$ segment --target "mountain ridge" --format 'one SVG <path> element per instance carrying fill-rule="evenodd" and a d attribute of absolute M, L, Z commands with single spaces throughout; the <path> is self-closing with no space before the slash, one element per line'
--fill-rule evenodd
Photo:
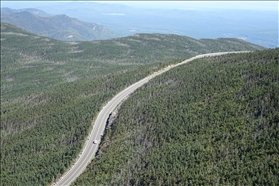
<path fill-rule="evenodd" d="M 36 9 L 23 9 L 15 10 L 7 8 L 1 8 L 1 21 L 16 25 L 17 26 L 35 34 L 52 38 L 64 41 L 76 41 L 95 40 L 99 40 L 112 38 L 119 37 L 116 33 L 104 26 L 92 23 L 81 21 L 75 18 L 72 18 L 64 14 L 58 15 L 50 15 L 40 10 Z"/>

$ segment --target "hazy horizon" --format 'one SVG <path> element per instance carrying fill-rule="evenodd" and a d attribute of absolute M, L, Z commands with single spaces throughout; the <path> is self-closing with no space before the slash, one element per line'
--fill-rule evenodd
<path fill-rule="evenodd" d="M 111 4 L 115 4 L 124 5 L 132 7 L 145 8 L 150 8 L 154 9 L 158 8 L 163 9 L 180 9 L 185 10 L 189 9 L 193 10 L 198 9 L 232 9 L 263 10 L 271 10 L 278 11 L 278 1 L 1 1 L 1 7 L 18 8 L 23 8 L 34 7 L 39 6 L 46 3 L 77 2 L 83 3 L 84 2 L 88 3 L 90 2 L 94 3 Z"/>
<path fill-rule="evenodd" d="M 162 33 L 182 35 L 192 37 L 197 39 L 204 38 L 219 38 L 226 37 L 239 38 L 252 43 L 267 47 L 278 47 L 278 1 L 1 1 L 1 8 L 5 7 L 15 9 L 34 8 L 42 10 L 50 14 L 55 15 L 62 14 L 88 22 L 96 23 L 107 27 L 114 31 L 121 36 L 126 36 L 137 33 Z"/>
<path fill-rule="evenodd" d="M 146 8 L 151 8 L 172 9 L 192 9 L 190 10 L 199 9 L 240 9 L 261 10 L 278 10 L 278 2 L 274 1 L 96 1 L 94 2 L 104 3 L 121 4 L 133 7 Z M 77 2 L 79 1 L 75 1 L 73 2 Z"/>

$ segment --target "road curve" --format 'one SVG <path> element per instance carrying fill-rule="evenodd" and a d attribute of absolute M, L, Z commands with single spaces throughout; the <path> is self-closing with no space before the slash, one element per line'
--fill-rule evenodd
<path fill-rule="evenodd" d="M 153 78 L 171 69 L 171 68 L 179 66 L 199 58 L 217 56 L 232 53 L 246 53 L 251 51 L 237 51 L 235 52 L 223 52 L 204 54 L 198 55 L 175 65 L 171 65 L 160 70 L 133 84 L 119 93 L 110 100 L 102 109 L 99 113 L 93 125 L 93 129 L 88 137 L 83 149 L 81 153 L 76 161 L 72 166 L 57 182 L 51 185 L 58 186 L 65 186 L 69 185 L 84 171 L 86 167 L 94 157 L 98 149 L 98 146 L 100 142 L 101 136 L 105 130 L 106 122 L 109 116 L 117 106 L 122 101 L 127 98 L 130 94 Z M 98 140 L 96 144 L 93 143 L 94 140 Z"/>

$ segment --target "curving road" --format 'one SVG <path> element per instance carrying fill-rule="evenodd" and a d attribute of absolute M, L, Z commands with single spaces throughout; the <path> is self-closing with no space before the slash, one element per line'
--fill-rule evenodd
<path fill-rule="evenodd" d="M 55 183 L 52 185 L 59 186 L 65 186 L 69 185 L 84 171 L 86 167 L 94 157 L 98 149 L 98 146 L 100 142 L 101 136 L 103 134 L 106 124 L 107 120 L 109 116 L 120 103 L 127 98 L 130 94 L 156 76 L 161 74 L 169 70 L 174 67 L 184 64 L 196 59 L 206 57 L 217 56 L 226 54 L 231 53 L 246 53 L 251 51 L 239 51 L 235 52 L 223 52 L 204 54 L 198 55 L 189 59 L 177 64 L 168 66 L 161 70 L 152 74 L 128 87 L 119 93 L 103 107 L 94 123 L 93 128 L 90 135 L 89 135 L 83 150 L 73 166 Z M 94 140 L 98 140 L 96 144 L 93 143 Z"/>

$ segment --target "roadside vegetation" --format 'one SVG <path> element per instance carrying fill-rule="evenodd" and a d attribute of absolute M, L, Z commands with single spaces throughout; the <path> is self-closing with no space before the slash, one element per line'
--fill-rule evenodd
<path fill-rule="evenodd" d="M 142 34 L 113 40 L 85 42 L 68 43 L 34 35 L 6 23 L 1 23 L 1 153 L 1 185 L 47 185 L 61 176 L 78 155 L 92 126 L 92 122 L 103 105 L 117 93 L 126 87 L 157 70 L 172 63 L 177 63 L 184 59 L 201 53 L 231 50 L 256 50 L 264 48 L 238 40 L 230 39 L 209 40 L 205 42 L 194 40 L 190 38 L 171 35 Z M 212 47 L 211 42 L 228 43 L 221 47 Z"/>
<path fill-rule="evenodd" d="M 279 49 L 270 49 L 265 51 L 243 54 L 231 54 L 222 56 L 199 59 L 171 70 L 157 77 L 138 90 L 122 104 L 116 119 L 104 137 L 97 157 L 92 162 L 84 173 L 72 185 L 278 185 L 279 165 L 279 58 Z"/>

